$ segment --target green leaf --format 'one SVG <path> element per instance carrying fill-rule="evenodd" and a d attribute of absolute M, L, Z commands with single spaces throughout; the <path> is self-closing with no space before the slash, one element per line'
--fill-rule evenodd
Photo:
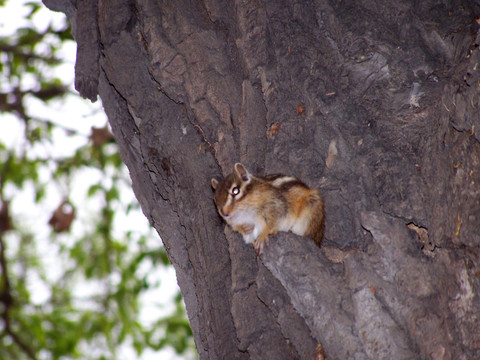
<path fill-rule="evenodd" d="M 103 189 L 102 185 L 100 184 L 94 184 L 89 187 L 87 194 L 88 197 L 91 197 Z"/>

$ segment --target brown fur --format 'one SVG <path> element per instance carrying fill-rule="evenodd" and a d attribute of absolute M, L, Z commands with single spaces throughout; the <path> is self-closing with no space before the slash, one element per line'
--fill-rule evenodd
<path fill-rule="evenodd" d="M 310 219 L 308 229 L 304 235 L 313 239 L 319 247 L 323 238 L 324 226 L 324 206 L 322 198 L 317 189 L 310 189 L 305 184 L 301 183 L 293 186 L 289 186 L 287 191 L 284 193 L 290 205 L 290 212 L 297 218 L 304 216 L 306 216 Z M 281 186 L 289 185 L 287 183 Z"/>

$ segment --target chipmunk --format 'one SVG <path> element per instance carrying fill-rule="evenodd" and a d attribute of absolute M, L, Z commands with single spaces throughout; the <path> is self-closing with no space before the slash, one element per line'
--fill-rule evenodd
<path fill-rule="evenodd" d="M 222 218 L 236 231 L 241 233 L 246 243 L 253 243 L 257 253 L 261 254 L 264 243 L 268 241 L 268 235 L 274 235 L 279 231 L 292 232 L 299 235 L 312 238 L 319 247 L 321 244 L 324 227 L 324 207 L 322 198 L 317 189 L 311 189 L 302 182 L 294 177 L 282 175 L 268 175 L 264 177 L 256 177 L 251 175 L 241 163 L 236 163 L 233 172 L 221 181 L 211 178 L 211 184 L 215 192 L 214 198 L 217 209 Z"/>

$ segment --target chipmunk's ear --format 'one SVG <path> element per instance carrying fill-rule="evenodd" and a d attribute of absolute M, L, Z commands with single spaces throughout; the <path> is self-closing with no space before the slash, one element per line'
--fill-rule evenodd
<path fill-rule="evenodd" d="M 241 180 L 245 182 L 249 182 L 250 180 L 250 174 L 243 165 L 243 164 L 240 163 L 236 163 L 234 167 L 234 170 L 238 177 L 242 179 Z"/>
<path fill-rule="evenodd" d="M 212 178 L 211 181 L 211 185 L 214 190 L 217 188 L 219 181 L 214 178 Z"/>

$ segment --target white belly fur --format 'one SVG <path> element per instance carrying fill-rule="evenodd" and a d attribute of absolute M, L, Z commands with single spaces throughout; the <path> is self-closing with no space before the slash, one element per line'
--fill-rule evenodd
<path fill-rule="evenodd" d="M 309 217 L 305 216 L 298 218 L 293 218 L 289 216 L 282 221 L 278 224 L 278 231 L 291 232 L 301 236 L 305 236 L 304 235 L 308 229 L 309 221 Z"/>
<path fill-rule="evenodd" d="M 253 243 L 258 236 L 259 236 L 263 229 L 264 225 L 257 220 L 254 212 L 239 212 L 230 217 L 227 221 L 231 226 L 240 225 L 253 225 L 254 227 L 253 231 L 248 234 L 242 234 L 244 241 L 248 244 Z"/>
<path fill-rule="evenodd" d="M 235 214 L 226 221 L 232 226 L 239 225 L 253 225 L 254 227 L 253 231 L 248 234 L 242 234 L 244 241 L 248 244 L 253 243 L 262 231 L 264 227 L 264 223 L 259 222 L 256 218 L 254 212 L 240 212 Z M 290 232 L 302 236 L 306 233 L 310 220 L 308 216 L 304 216 L 299 218 L 293 218 L 288 216 L 276 224 L 277 231 Z"/>

